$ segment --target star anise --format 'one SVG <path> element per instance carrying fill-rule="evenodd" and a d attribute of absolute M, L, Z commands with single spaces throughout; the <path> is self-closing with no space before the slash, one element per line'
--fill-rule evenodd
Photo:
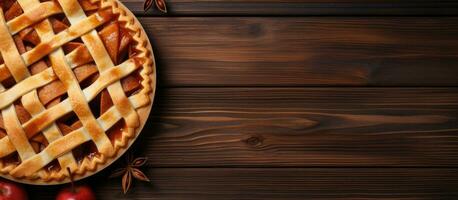
<path fill-rule="evenodd" d="M 144 5 L 144 11 L 145 11 L 149 10 L 152 6 L 153 5 L 153 1 L 154 1 L 155 5 L 156 5 L 157 9 L 164 13 L 167 13 L 167 10 L 165 0 L 150 0 L 145 0 Z"/>
<path fill-rule="evenodd" d="M 124 157 L 126 157 L 126 161 L 127 163 L 125 167 L 122 167 L 113 171 L 113 173 L 108 177 L 111 178 L 122 176 L 122 186 L 124 194 L 126 194 L 130 187 L 132 182 L 132 177 L 136 179 L 141 181 L 150 182 L 149 178 L 142 172 L 139 168 L 145 165 L 147 161 L 147 157 L 140 157 L 133 159 L 133 154 L 129 153 Z"/>

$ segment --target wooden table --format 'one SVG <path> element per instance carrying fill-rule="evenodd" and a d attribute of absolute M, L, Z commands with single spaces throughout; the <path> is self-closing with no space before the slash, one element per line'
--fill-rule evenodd
<path fill-rule="evenodd" d="M 152 40 L 158 65 L 158 86 L 155 105 L 149 121 L 140 138 L 133 147 L 134 154 L 149 156 L 149 167 L 145 171 L 152 180 L 151 184 L 136 182 L 127 196 L 121 193 L 120 179 L 107 179 L 112 167 L 84 181 L 94 187 L 100 199 L 216 199 L 458 199 L 458 17 L 458 5 L 457 1 L 409 0 L 175 0 L 168 0 L 169 15 L 160 15 L 157 11 L 142 12 L 142 0 L 124 0 L 125 4 L 138 16 Z M 27 187 L 34 198 L 41 199 L 52 198 L 61 186 L 35 187 Z"/>

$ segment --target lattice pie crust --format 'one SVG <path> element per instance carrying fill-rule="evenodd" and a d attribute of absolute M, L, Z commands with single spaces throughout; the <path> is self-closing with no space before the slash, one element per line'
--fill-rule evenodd
<path fill-rule="evenodd" d="M 116 0 L 0 0 L 0 96 L 0 175 L 16 181 L 34 184 L 56 184 L 69 182 L 68 167 L 77 180 L 97 172 L 107 166 L 122 154 L 132 143 L 145 123 L 151 108 L 155 85 L 154 60 L 150 44 L 141 26 L 131 12 Z"/>

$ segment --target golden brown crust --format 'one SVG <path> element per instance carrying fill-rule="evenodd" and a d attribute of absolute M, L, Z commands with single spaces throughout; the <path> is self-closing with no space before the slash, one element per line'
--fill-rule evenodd
<path fill-rule="evenodd" d="M 154 95 L 156 80 L 154 57 L 150 43 L 143 29 L 138 21 L 135 17 L 126 7 L 116 0 L 90 0 L 94 3 L 100 3 L 102 8 L 110 8 L 114 14 L 119 14 L 118 21 L 122 22 L 123 27 L 135 33 L 132 38 L 138 44 L 135 46 L 137 53 L 136 57 L 142 60 L 134 59 L 135 63 L 140 62 L 141 66 L 139 73 L 142 79 L 141 83 L 142 89 L 133 96 L 129 97 L 129 101 L 124 100 L 119 103 L 124 103 L 134 102 L 135 111 L 138 115 L 137 126 L 131 126 L 137 128 L 126 128 L 122 134 L 120 140 L 115 140 L 112 152 L 91 158 L 85 157 L 74 171 L 75 178 L 80 179 L 96 173 L 106 167 L 122 155 L 133 142 L 144 125 L 151 109 Z M 41 170 L 31 174 L 19 174 L 27 176 L 19 178 L 10 172 L 14 171 L 19 171 L 15 165 L 6 165 L 0 164 L 0 172 L 3 177 L 16 181 L 25 183 L 46 185 L 53 184 L 59 184 L 69 182 L 68 174 L 64 172 L 66 170 L 56 171 L 45 171 Z M 51 150 L 55 147 L 61 149 L 63 145 L 70 149 L 77 144 L 69 141 L 84 141 L 88 139 L 82 134 L 78 134 L 76 130 L 67 135 L 71 140 L 56 140 L 55 144 L 50 144 L 48 150 L 50 155 L 59 150 Z M 24 124 L 24 130 L 29 138 L 30 132 L 37 132 L 42 129 L 37 125 L 45 121 L 54 115 L 60 115 L 55 113 L 50 114 L 35 118 L 39 120 L 37 120 Z M 98 118 L 109 123 L 115 123 L 118 111 L 127 114 L 128 110 L 107 109 L 109 110 Z M 51 52 L 53 48 L 51 45 L 42 45 L 40 52 L 46 51 Z M 66 104 L 63 102 L 53 107 L 56 110 L 66 110 Z M 41 163 L 41 157 L 32 157 L 35 159 L 30 159 L 29 163 Z M 30 53 L 29 60 L 38 60 L 40 56 Z M 0 67 L 0 75 L 4 76 L 5 67 Z M 105 15 L 101 14 L 101 21 L 107 20 Z M 110 73 L 121 73 L 115 70 L 111 70 Z M 71 12 L 74 12 L 76 8 L 71 7 Z M 86 68 L 80 70 L 90 70 L 94 68 Z M 0 145 L 10 145 L 9 143 L 2 144 L 0 140 Z M 81 77 L 76 74 L 78 82 Z M 91 5 L 85 4 L 86 8 Z M 99 22 L 94 19 L 94 23 Z M 9 72 L 7 69 L 5 73 Z"/>

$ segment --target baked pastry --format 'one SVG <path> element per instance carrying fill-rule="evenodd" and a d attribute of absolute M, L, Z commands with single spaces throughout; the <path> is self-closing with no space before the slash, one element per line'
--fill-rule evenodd
<path fill-rule="evenodd" d="M 0 110 L 0 175 L 16 181 L 33 184 L 56 184 L 69 182 L 68 168 L 76 179 L 86 177 L 106 167 L 123 153 L 135 139 L 145 122 L 151 108 L 155 85 L 155 69 L 153 56 L 150 44 L 144 30 L 131 12 L 116 0 L 0 0 Z"/>

